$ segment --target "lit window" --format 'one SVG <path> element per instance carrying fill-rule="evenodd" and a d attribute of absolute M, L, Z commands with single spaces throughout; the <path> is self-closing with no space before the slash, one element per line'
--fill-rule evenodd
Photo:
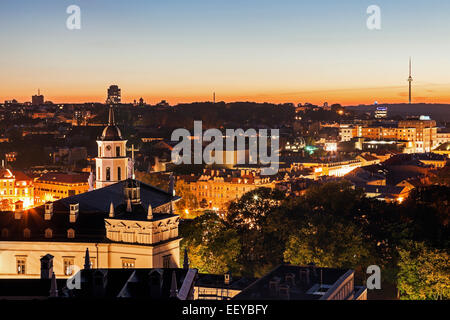
<path fill-rule="evenodd" d="M 53 234 L 52 230 L 49 228 L 48 227 L 45 231 L 45 238 L 52 238 Z"/>
<path fill-rule="evenodd" d="M 26 274 L 26 259 L 23 257 L 19 258 L 17 258 L 16 263 L 17 270 L 17 274 Z"/>
<path fill-rule="evenodd" d="M 67 238 L 71 239 L 75 238 L 75 230 L 73 229 L 68 229 L 67 232 Z"/>
<path fill-rule="evenodd" d="M 64 268 L 64 274 L 68 276 L 72 275 L 74 271 L 74 258 L 64 258 L 63 262 Z"/>
<path fill-rule="evenodd" d="M 122 268 L 127 269 L 134 268 L 135 266 L 135 259 L 122 259 Z"/>

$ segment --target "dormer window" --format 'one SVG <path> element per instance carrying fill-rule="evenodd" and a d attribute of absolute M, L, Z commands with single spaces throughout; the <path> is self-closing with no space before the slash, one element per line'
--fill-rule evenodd
<path fill-rule="evenodd" d="M 71 239 L 75 238 L 75 230 L 73 229 L 68 229 L 67 232 L 67 238 Z"/>
<path fill-rule="evenodd" d="M 29 239 L 31 237 L 31 233 L 30 229 L 26 228 L 25 228 L 23 232 L 23 234 L 24 238 Z"/>
<path fill-rule="evenodd" d="M 52 229 L 48 228 L 45 230 L 45 238 L 51 238 L 53 237 L 53 233 Z"/>

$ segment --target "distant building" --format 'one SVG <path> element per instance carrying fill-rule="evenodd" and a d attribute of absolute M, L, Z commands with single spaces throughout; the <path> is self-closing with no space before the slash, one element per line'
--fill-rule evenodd
<path fill-rule="evenodd" d="M 436 145 L 439 146 L 446 143 L 450 142 L 450 129 L 448 128 L 444 128 L 446 129 L 438 129 L 436 139 Z"/>
<path fill-rule="evenodd" d="M 32 98 L 32 105 L 35 106 L 39 106 L 44 104 L 44 96 L 40 94 L 40 90 L 38 90 L 38 94 L 37 95 L 33 95 Z"/>
<path fill-rule="evenodd" d="M 22 202 L 22 207 L 28 208 L 34 205 L 34 192 L 33 179 L 29 177 L 21 171 L 13 171 L 9 169 L 0 169 L 0 210 L 5 211 L 14 210 L 16 202 Z"/>
<path fill-rule="evenodd" d="M 388 108 L 383 106 L 380 106 L 376 108 L 375 113 L 375 118 L 378 119 L 383 119 L 387 118 L 388 110 Z"/>
<path fill-rule="evenodd" d="M 40 205 L 50 201 L 54 201 L 84 193 L 88 191 L 89 189 L 88 181 L 89 173 L 47 173 L 35 180 L 34 187 L 34 200 L 36 205 Z"/>
<path fill-rule="evenodd" d="M 240 198 L 246 193 L 262 187 L 275 189 L 275 183 L 268 178 L 261 176 L 250 170 L 206 170 L 200 175 L 185 175 L 177 177 L 177 182 L 180 187 L 188 190 L 196 197 L 197 201 L 202 208 L 207 208 L 218 211 L 227 209 L 230 203 Z"/>
<path fill-rule="evenodd" d="M 399 121 L 398 124 L 391 124 L 371 125 L 367 124 L 361 125 L 342 125 L 340 128 L 340 137 L 341 141 L 349 141 L 356 137 L 374 140 L 389 140 L 404 141 L 408 142 L 406 146 L 407 151 L 403 152 L 414 153 L 431 152 L 437 145 L 437 132 L 436 121 L 435 121 L 423 116 L 419 118 Z"/>
<path fill-rule="evenodd" d="M 419 119 L 399 121 L 398 128 L 403 131 L 407 130 L 414 129 L 415 137 L 414 135 L 412 141 L 416 142 L 415 143 L 415 152 L 419 153 L 424 152 L 431 152 L 434 147 L 436 147 L 437 139 L 437 132 L 436 121 L 432 120 L 428 117 L 421 116 Z"/>
<path fill-rule="evenodd" d="M 111 85 L 108 89 L 107 91 L 107 95 L 106 104 L 120 104 L 121 102 L 121 89 L 116 85 Z"/>
<path fill-rule="evenodd" d="M 156 106 L 161 107 L 168 107 L 170 106 L 168 102 L 165 100 L 163 100 L 156 105 Z"/>

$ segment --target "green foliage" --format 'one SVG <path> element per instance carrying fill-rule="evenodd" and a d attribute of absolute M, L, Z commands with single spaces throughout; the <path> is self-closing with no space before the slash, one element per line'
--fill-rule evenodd
<path fill-rule="evenodd" d="M 191 267 L 198 268 L 200 272 L 220 274 L 230 271 L 235 272 L 239 271 L 238 259 L 241 249 L 239 239 L 235 230 L 227 228 L 220 218 L 213 212 L 208 212 L 192 221 L 185 222 L 181 227 L 180 231 L 185 237 L 183 241 L 182 248 L 188 248 L 190 263 Z"/>
<path fill-rule="evenodd" d="M 429 248 L 422 242 L 407 241 L 402 248 L 399 249 L 400 258 L 399 265 L 398 282 L 397 284 L 401 299 L 408 300 L 427 300 L 450 299 L 450 258 L 448 252 Z"/>
<path fill-rule="evenodd" d="M 285 261 L 295 265 L 305 265 L 312 263 L 322 267 L 347 268 L 353 268 L 364 265 L 369 257 L 368 245 L 365 240 L 362 230 L 352 223 L 345 223 L 337 221 L 331 215 L 318 215 L 314 217 L 309 217 L 302 227 L 289 238 L 284 255 Z"/>

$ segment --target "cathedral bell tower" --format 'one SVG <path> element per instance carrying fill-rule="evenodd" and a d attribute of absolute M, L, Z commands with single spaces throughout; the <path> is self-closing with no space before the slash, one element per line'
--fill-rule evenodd
<path fill-rule="evenodd" d="M 108 126 L 104 129 L 102 134 L 97 141 L 98 147 L 98 157 L 96 157 L 96 189 L 98 189 L 117 183 L 117 182 L 126 180 L 128 175 L 128 158 L 126 155 L 126 145 L 127 141 L 122 138 L 120 129 L 116 126 L 114 116 L 114 111 L 112 106 L 110 106 L 109 113 L 109 119 Z"/>

